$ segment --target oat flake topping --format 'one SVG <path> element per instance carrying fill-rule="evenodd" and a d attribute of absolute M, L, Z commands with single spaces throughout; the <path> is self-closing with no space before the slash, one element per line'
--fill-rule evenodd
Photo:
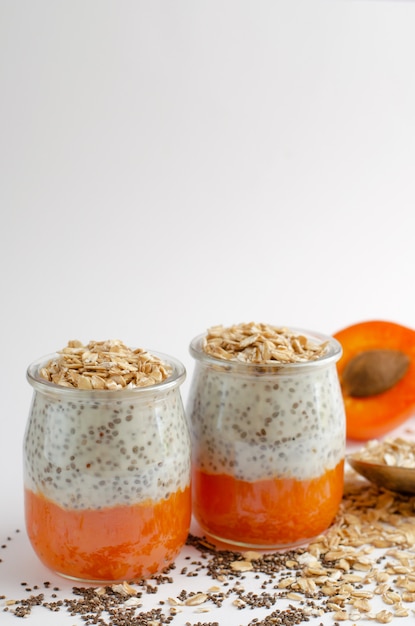
<path fill-rule="evenodd" d="M 205 338 L 203 348 L 207 354 L 220 359 L 259 364 L 276 363 L 295 363 L 316 360 L 324 354 L 327 348 L 328 342 L 318 343 L 311 342 L 306 336 L 297 334 L 286 328 L 280 328 L 267 324 L 250 322 L 231 326 L 226 328 L 221 325 L 214 326 L 209 329 Z"/>
<path fill-rule="evenodd" d="M 153 355 L 141 348 L 131 349 L 126 346 L 119 340 L 91 341 L 86 345 L 77 340 L 71 340 L 66 347 L 59 351 L 59 356 L 49 361 L 39 372 L 41 377 L 60 386 L 91 390 L 117 390 L 125 388 L 144 387 L 162 382 L 171 374 L 172 368 Z"/>

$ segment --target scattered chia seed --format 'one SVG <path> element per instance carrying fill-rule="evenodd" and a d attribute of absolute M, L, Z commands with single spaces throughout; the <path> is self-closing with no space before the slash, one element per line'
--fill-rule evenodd
<path fill-rule="evenodd" d="M 348 482 L 339 517 L 329 531 L 306 547 L 264 554 L 252 551 L 220 550 L 204 537 L 189 534 L 185 554 L 158 576 L 139 582 L 98 587 L 72 587 L 72 598 L 65 597 L 63 589 L 46 580 L 43 584 L 43 593 L 34 594 L 26 590 L 40 588 L 25 577 L 20 584 L 27 597 L 13 600 L 1 596 L 0 610 L 18 617 L 29 617 L 42 611 L 61 612 L 74 619 L 81 619 L 85 626 L 163 626 L 179 622 L 194 626 L 222 626 L 223 622 L 215 621 L 218 609 L 234 610 L 233 624 L 248 626 L 296 626 L 310 621 L 316 626 L 325 615 L 334 626 L 340 622 L 333 607 L 333 596 L 327 592 L 324 585 L 332 585 L 331 589 L 338 592 L 345 585 L 350 595 L 343 601 L 339 593 L 336 601 L 348 616 L 349 624 L 360 618 L 352 616 L 353 606 L 349 599 L 360 592 L 374 592 L 378 573 L 388 577 L 387 588 L 403 596 L 406 592 L 402 584 L 402 561 L 415 562 L 415 515 L 412 498 L 381 490 L 358 478 Z M 198 621 L 197 610 L 212 611 L 212 621 Z M 341 569 L 340 563 L 344 550 L 348 550 L 349 569 Z M 364 551 L 367 546 L 375 548 L 377 540 L 387 543 L 382 550 Z M 364 538 L 365 542 L 353 547 L 353 537 Z M 239 563 L 248 567 L 240 569 L 235 565 Z M 189 582 L 189 575 L 199 577 Z M 322 576 L 328 582 L 317 582 Z M 314 581 L 315 587 L 304 584 Z M 364 566 L 367 560 L 367 569 L 358 569 Z M 378 514 L 381 522 L 374 520 Z M 379 594 L 376 601 L 382 602 Z"/>

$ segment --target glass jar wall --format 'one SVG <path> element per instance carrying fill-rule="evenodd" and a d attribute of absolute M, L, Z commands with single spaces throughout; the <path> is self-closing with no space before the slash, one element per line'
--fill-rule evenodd
<path fill-rule="evenodd" d="M 27 377 L 34 390 L 33 399 L 24 440 L 25 514 L 28 535 L 34 549 L 44 564 L 59 574 L 78 580 L 95 582 L 131 580 L 149 576 L 170 564 L 186 541 L 191 517 L 190 470 L 190 440 L 179 388 L 185 377 L 184 365 L 169 357 L 158 354 L 161 359 L 172 367 L 172 374 L 164 381 L 153 386 L 118 390 L 89 390 L 62 387 L 44 380 L 39 374 L 40 368 L 51 357 L 46 357 L 28 367 Z"/>
<path fill-rule="evenodd" d="M 212 538 L 238 546 L 262 548 L 278 548 L 301 544 L 324 531 L 334 519 L 343 493 L 343 467 L 345 451 L 345 413 L 335 364 L 341 354 L 340 344 L 332 338 L 300 331 L 315 342 L 329 342 L 324 355 L 313 361 L 297 363 L 261 365 L 220 359 L 208 355 L 203 349 L 204 334 L 191 341 L 190 351 L 196 362 L 187 405 L 192 440 L 193 458 L 192 466 L 193 512 L 202 529 Z"/>

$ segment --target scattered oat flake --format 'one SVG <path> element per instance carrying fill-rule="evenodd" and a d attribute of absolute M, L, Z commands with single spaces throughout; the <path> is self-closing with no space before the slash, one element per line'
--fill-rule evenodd
<path fill-rule="evenodd" d="M 262 555 L 259 553 L 255 551 L 247 551 L 241 554 L 246 561 L 252 561 L 260 559 Z"/>
<path fill-rule="evenodd" d="M 347 612 L 342 610 L 338 611 L 333 614 L 333 619 L 337 621 L 344 621 L 349 619 L 349 616 Z"/>
<path fill-rule="evenodd" d="M 177 598 L 169 597 L 168 599 L 168 603 L 172 606 L 181 606 L 185 603 Z"/>
<path fill-rule="evenodd" d="M 393 620 L 393 615 L 390 611 L 384 610 L 379 611 L 375 616 L 375 620 L 380 623 L 388 623 Z"/>
<path fill-rule="evenodd" d="M 139 598 L 135 597 L 130 597 L 125 601 L 124 606 L 129 607 L 139 607 L 141 606 L 141 602 Z"/>
<path fill-rule="evenodd" d="M 253 566 L 251 561 L 243 560 L 236 560 L 230 564 L 232 570 L 236 571 L 241 572 L 249 571 L 253 569 Z"/>
<path fill-rule="evenodd" d="M 351 455 L 351 457 L 368 462 L 385 465 L 408 468 L 415 468 L 415 441 L 411 441 L 401 438 L 387 438 L 381 441 L 374 440 L 369 441 L 359 450 Z"/>
<path fill-rule="evenodd" d="M 205 602 L 208 598 L 207 594 L 203 593 L 195 593 L 197 594 L 193 595 L 186 599 L 185 604 L 185 605 L 190 606 L 196 606 L 201 604 Z"/>

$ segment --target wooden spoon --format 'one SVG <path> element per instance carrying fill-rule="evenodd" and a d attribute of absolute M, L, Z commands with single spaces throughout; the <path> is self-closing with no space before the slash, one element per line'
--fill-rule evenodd
<path fill-rule="evenodd" d="M 371 482 L 381 487 L 397 492 L 408 494 L 415 494 L 415 468 L 408 468 L 383 464 L 374 463 L 362 460 L 350 455 L 347 459 L 352 468 Z"/>

